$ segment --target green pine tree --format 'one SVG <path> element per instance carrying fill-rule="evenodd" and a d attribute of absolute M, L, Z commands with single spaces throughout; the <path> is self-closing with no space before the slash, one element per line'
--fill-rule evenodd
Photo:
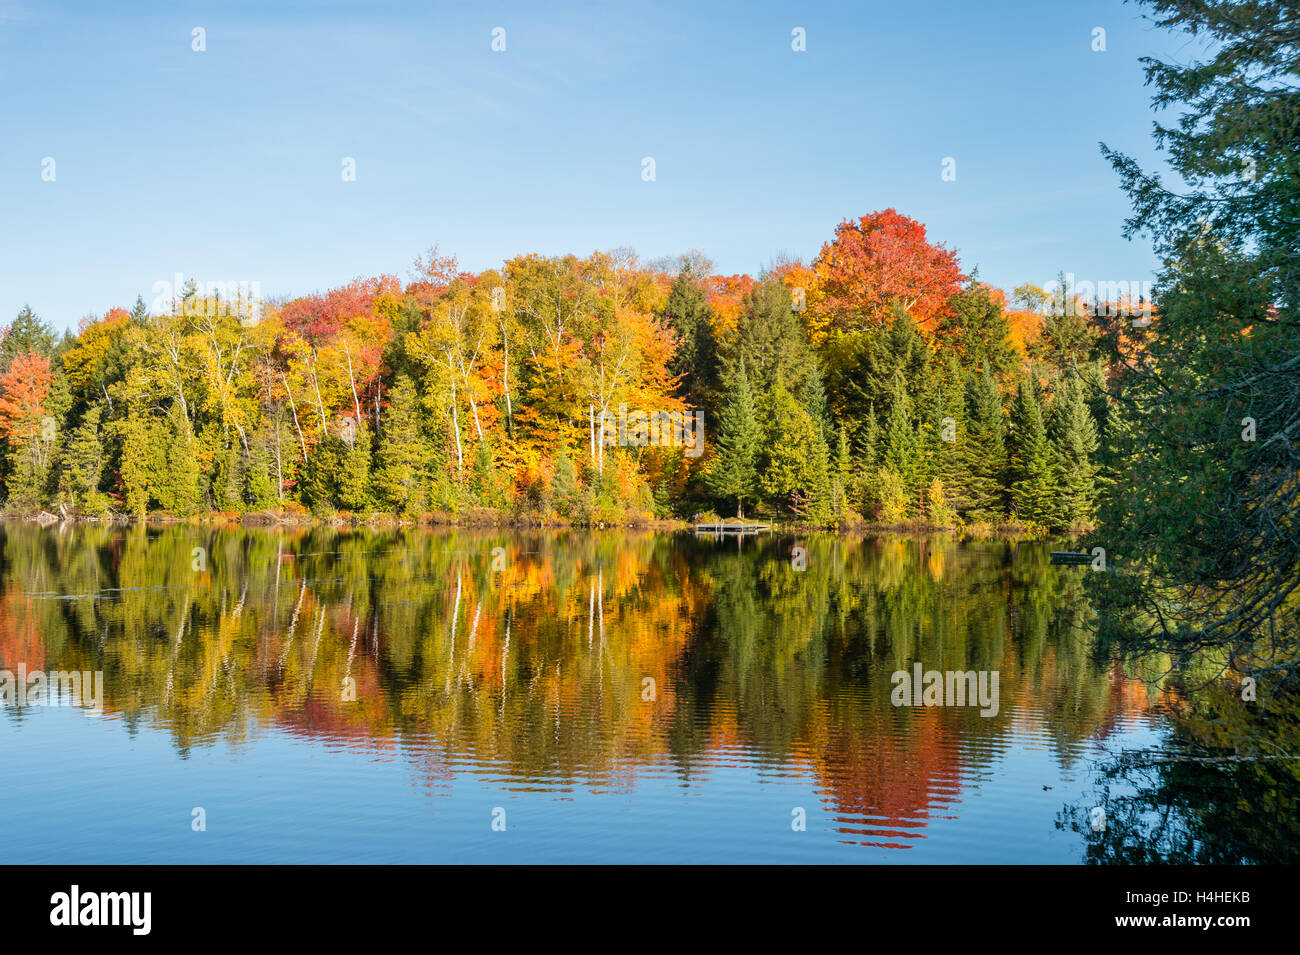
<path fill-rule="evenodd" d="M 760 459 L 759 490 L 763 496 L 811 521 L 824 522 L 829 517 L 829 453 L 813 418 L 795 399 L 779 375 L 768 397 L 765 409 L 766 427 Z"/>
<path fill-rule="evenodd" d="M 303 499 L 317 516 L 325 517 L 334 514 L 339 506 L 337 492 L 337 477 L 342 468 L 347 447 L 340 439 L 332 435 L 327 435 L 321 439 L 311 451 L 303 467 L 301 484 Z"/>
<path fill-rule="evenodd" d="M 940 419 L 929 429 L 931 454 L 934 465 L 931 471 L 932 478 L 942 482 L 947 505 L 954 515 L 967 509 L 969 480 L 965 445 L 969 439 L 967 417 L 965 386 L 966 377 L 955 357 L 950 356 L 945 366 L 944 377 L 937 406 Z"/>
<path fill-rule="evenodd" d="M 1076 378 L 1070 381 L 1055 403 L 1049 421 L 1049 438 L 1055 458 L 1059 488 L 1057 523 L 1066 528 L 1088 528 L 1095 522 L 1098 491 L 1095 455 L 1099 446 L 1096 424 L 1083 396 L 1082 383 Z"/>
<path fill-rule="evenodd" d="M 754 500 L 758 487 L 757 461 L 761 437 L 755 401 L 743 356 L 728 382 L 715 440 L 713 457 L 707 479 L 710 490 L 720 498 L 737 500 L 737 517 L 743 518 L 745 500 Z"/>
<path fill-rule="evenodd" d="M 578 515 L 580 490 L 577 472 L 572 460 L 567 454 L 561 453 L 555 461 L 550 491 L 552 501 L 559 515 L 566 518 L 572 518 Z"/>
<path fill-rule="evenodd" d="M 6 371 L 15 356 L 32 352 L 47 356 L 54 354 L 56 343 L 56 336 L 53 329 L 33 312 L 29 306 L 24 306 L 0 339 L 0 371 Z"/>
<path fill-rule="evenodd" d="M 847 430 L 842 424 L 838 430 L 835 455 L 831 471 L 832 477 L 831 508 L 834 519 L 841 522 L 849 519 L 853 508 L 852 493 L 852 461 Z"/>
<path fill-rule="evenodd" d="M 802 323 L 792 309 L 790 292 L 780 280 L 768 277 L 747 294 L 734 332 L 726 339 L 724 348 L 725 364 L 733 367 L 743 357 L 756 393 L 762 393 L 762 383 L 775 382 L 779 376 L 792 391 L 801 395 L 809 377 L 814 371 L 814 361 Z"/>
<path fill-rule="evenodd" d="M 480 440 L 476 446 L 471 475 L 471 489 L 481 507 L 502 508 L 506 503 L 504 491 L 500 484 L 496 464 L 487 440 Z"/>
<path fill-rule="evenodd" d="M 659 316 L 673 329 L 677 343 L 669 368 L 670 373 L 679 378 L 678 392 L 689 408 L 712 409 L 715 405 L 719 383 L 717 377 L 718 363 L 712 310 L 694 272 L 687 266 L 680 271 Z"/>
<path fill-rule="evenodd" d="M 882 468 L 888 469 L 901 480 L 907 500 L 914 505 L 919 504 L 922 492 L 922 471 L 920 442 L 911 421 L 910 406 L 905 385 L 901 373 L 896 375 L 882 432 L 880 454 Z"/>
<path fill-rule="evenodd" d="M 834 440 L 834 430 L 832 425 L 827 396 L 819 364 L 814 358 L 802 390 L 801 398 L 803 406 L 814 420 L 822 440 L 829 448 Z"/>
<path fill-rule="evenodd" d="M 966 389 L 966 439 L 959 445 L 966 481 L 963 494 L 966 518 L 971 521 L 996 523 L 1002 520 L 1005 514 L 1003 483 L 1006 468 L 1005 423 L 1001 397 L 993 377 L 986 371 L 968 375 Z"/>
<path fill-rule="evenodd" d="M 880 460 L 881 432 L 874 408 L 868 411 L 865 424 L 860 430 L 859 453 L 861 464 L 864 469 L 870 469 L 876 467 Z"/>
<path fill-rule="evenodd" d="M 274 507 L 278 502 L 276 486 L 274 449 L 272 445 L 274 436 L 273 429 L 264 428 L 252 436 L 245 469 L 245 482 L 246 506 L 258 510 Z"/>
<path fill-rule="evenodd" d="M 352 426 L 342 443 L 339 469 L 336 482 L 337 501 L 343 509 L 362 515 L 372 509 L 370 464 L 371 456 L 371 439 L 370 430 L 363 421 Z"/>
<path fill-rule="evenodd" d="M 1001 304 L 994 299 L 989 288 L 976 280 L 972 274 L 967 286 L 951 298 L 947 312 L 938 323 L 938 334 L 948 348 L 955 349 L 967 367 L 987 367 L 995 377 L 1009 373 L 1020 363 L 1011 341 L 1010 324 Z"/>
<path fill-rule="evenodd" d="M 117 423 L 115 429 L 121 443 L 118 467 L 122 503 L 128 514 L 141 519 L 147 512 L 151 496 L 150 490 L 153 473 L 151 449 L 156 448 L 150 423 L 133 408 Z"/>
<path fill-rule="evenodd" d="M 1013 510 L 1021 520 L 1048 526 L 1055 526 L 1057 513 L 1057 493 L 1051 448 L 1049 444 L 1036 384 L 1031 381 L 1021 381 L 1011 412 L 1010 487 Z"/>
<path fill-rule="evenodd" d="M 177 516 L 190 516 L 198 512 L 202 505 L 204 477 L 198 455 L 198 442 L 180 412 L 173 410 L 168 428 L 159 429 L 165 436 L 162 441 L 164 465 L 158 461 L 159 455 L 153 455 L 152 485 L 155 489 L 163 509 Z"/>
<path fill-rule="evenodd" d="M 429 453 L 422 434 L 417 390 L 411 378 L 404 374 L 396 378 L 388 395 L 389 403 L 383 415 L 374 481 L 375 491 L 381 502 L 398 513 L 407 513 L 420 504 L 421 490 L 427 480 Z"/>
<path fill-rule="evenodd" d="M 88 514 L 102 514 L 110 508 L 110 501 L 101 489 L 106 460 L 104 441 L 101 425 L 103 406 L 97 402 L 87 407 L 78 426 L 71 432 L 63 458 L 60 476 L 60 495 L 73 510 Z"/>
<path fill-rule="evenodd" d="M 246 507 L 247 462 L 241 445 L 236 441 L 230 444 L 220 456 L 221 463 L 216 477 L 213 482 L 214 494 L 217 498 L 217 505 L 221 510 L 242 513 Z"/>

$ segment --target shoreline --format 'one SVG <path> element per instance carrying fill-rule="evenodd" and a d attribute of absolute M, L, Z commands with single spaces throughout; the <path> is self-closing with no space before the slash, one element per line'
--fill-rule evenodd
<path fill-rule="evenodd" d="M 0 521 L 34 523 L 45 527 L 70 524 L 236 527 L 254 529 L 322 527 L 381 530 L 413 529 L 590 530 L 631 530 L 670 533 L 694 531 L 696 524 L 681 518 L 662 519 L 643 517 L 621 521 L 586 522 L 536 515 L 514 515 L 483 511 L 459 516 L 437 511 L 409 518 L 381 512 L 364 516 L 341 514 L 323 517 L 309 513 L 262 511 L 241 513 L 211 512 L 185 517 L 156 512 L 140 516 L 117 514 L 99 516 L 78 514 L 58 515 L 45 511 L 2 511 Z M 919 523 L 887 524 L 861 520 L 828 525 L 766 519 L 763 535 L 838 534 L 925 536 L 944 534 L 963 539 L 1041 540 L 1084 533 L 1087 529 L 1050 529 L 1013 523 L 943 526 Z"/>

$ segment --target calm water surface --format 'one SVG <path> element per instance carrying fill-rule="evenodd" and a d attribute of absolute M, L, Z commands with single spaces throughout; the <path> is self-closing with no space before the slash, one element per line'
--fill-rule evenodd
<path fill-rule="evenodd" d="M 718 541 L 643 532 L 397 532 L 4 525 L 0 528 L 0 669 L 104 671 L 103 707 L 30 705 L 0 708 L 2 862 L 163 862 L 1046 862 L 1117 861 L 1135 853 L 1231 862 L 1276 854 L 1279 832 L 1260 816 L 1280 778 L 1228 778 L 1228 793 L 1206 786 L 1201 763 L 1115 772 L 1121 752 L 1183 753 L 1189 732 L 1156 675 L 1093 660 L 1082 569 L 1050 567 L 1046 543 L 957 543 L 949 539 L 805 537 Z M 975 707 L 894 707 L 891 674 L 919 663 L 926 669 L 998 671 L 998 715 L 984 718 Z M 1294 776 L 1282 772 L 1282 845 L 1294 844 Z M 1093 832 L 1089 811 L 1106 805 L 1109 828 Z M 791 545 L 806 549 L 806 570 L 792 568 Z M 1242 799 L 1254 799 L 1249 825 L 1240 824 Z M 194 831 L 195 808 L 202 808 L 207 830 Z"/>

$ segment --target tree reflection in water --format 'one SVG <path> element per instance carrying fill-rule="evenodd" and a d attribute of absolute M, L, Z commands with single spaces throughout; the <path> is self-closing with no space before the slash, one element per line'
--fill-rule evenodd
<path fill-rule="evenodd" d="M 238 749 L 271 732 L 403 761 L 432 799 L 446 798 L 465 773 L 517 794 L 634 793 L 650 774 L 669 773 L 683 788 L 702 786 L 739 767 L 761 779 L 805 779 L 822 801 L 820 824 L 837 841 L 887 849 L 911 849 L 934 837 L 934 823 L 962 818 L 963 803 L 981 791 L 1015 807 L 1043 787 L 1006 769 L 1009 755 L 1041 753 L 1062 777 L 1088 771 L 1087 754 L 1126 732 L 1170 720 L 1175 741 L 1193 718 L 1169 705 L 1179 694 L 1158 682 L 1162 667 L 1126 668 L 1094 660 L 1081 569 L 1051 567 L 1044 542 L 959 543 L 949 538 L 807 536 L 803 571 L 790 562 L 792 539 L 770 536 L 741 543 L 638 531 L 452 531 L 79 526 L 47 529 L 10 523 L 0 527 L 0 665 L 105 671 L 105 711 L 134 731 L 165 731 L 182 758 L 222 741 Z M 1168 857 L 1275 859 L 1295 850 L 1294 763 L 1182 763 L 1113 766 L 1103 781 L 1144 773 L 1134 794 L 1112 787 L 1105 801 L 1111 824 L 1100 839 L 1066 811 L 1058 825 L 1081 833 L 1087 860 Z M 993 719 L 965 707 L 897 708 L 890 704 L 891 674 L 920 660 L 927 668 L 1000 672 L 1000 709 Z M 1289 753 L 1295 722 L 1278 709 L 1266 726 L 1275 746 Z M 0 722 L 29 715 L 9 707 Z"/>
<path fill-rule="evenodd" d="M 1296 864 L 1300 859 L 1300 696 L 1290 688 L 1252 702 L 1243 702 L 1238 686 L 1220 685 L 1199 688 L 1190 694 L 1170 685 L 1166 710 L 1169 714 L 1168 738 L 1160 748 L 1120 752 L 1099 764 L 1096 792 L 1083 802 L 1065 807 L 1057 825 L 1085 836 L 1083 861 L 1090 864 Z M 1105 827 L 1093 827 L 1093 807 L 1103 808 Z"/>

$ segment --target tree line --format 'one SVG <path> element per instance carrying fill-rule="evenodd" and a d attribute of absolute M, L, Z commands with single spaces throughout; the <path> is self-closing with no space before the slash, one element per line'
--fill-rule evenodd
<path fill-rule="evenodd" d="M 700 252 L 645 263 L 626 248 L 578 256 L 519 255 L 497 269 L 472 274 L 435 248 L 415 261 L 405 282 L 389 274 L 289 300 L 258 302 L 188 282 L 171 300 L 111 309 L 61 336 L 25 307 L 0 338 L 0 475 L 7 509 L 93 516 L 305 511 L 329 515 L 564 520 L 588 524 L 735 512 L 809 523 L 1080 528 L 1093 524 L 1106 458 L 1110 416 L 1103 388 L 1108 367 L 1094 321 L 1061 287 L 1053 294 L 1028 284 L 1008 295 L 962 272 L 956 253 L 927 239 L 925 226 L 891 209 L 844 221 L 811 264 L 779 259 L 755 276 L 717 274 Z M 700 413 L 701 445 L 646 440 L 645 420 Z"/>

